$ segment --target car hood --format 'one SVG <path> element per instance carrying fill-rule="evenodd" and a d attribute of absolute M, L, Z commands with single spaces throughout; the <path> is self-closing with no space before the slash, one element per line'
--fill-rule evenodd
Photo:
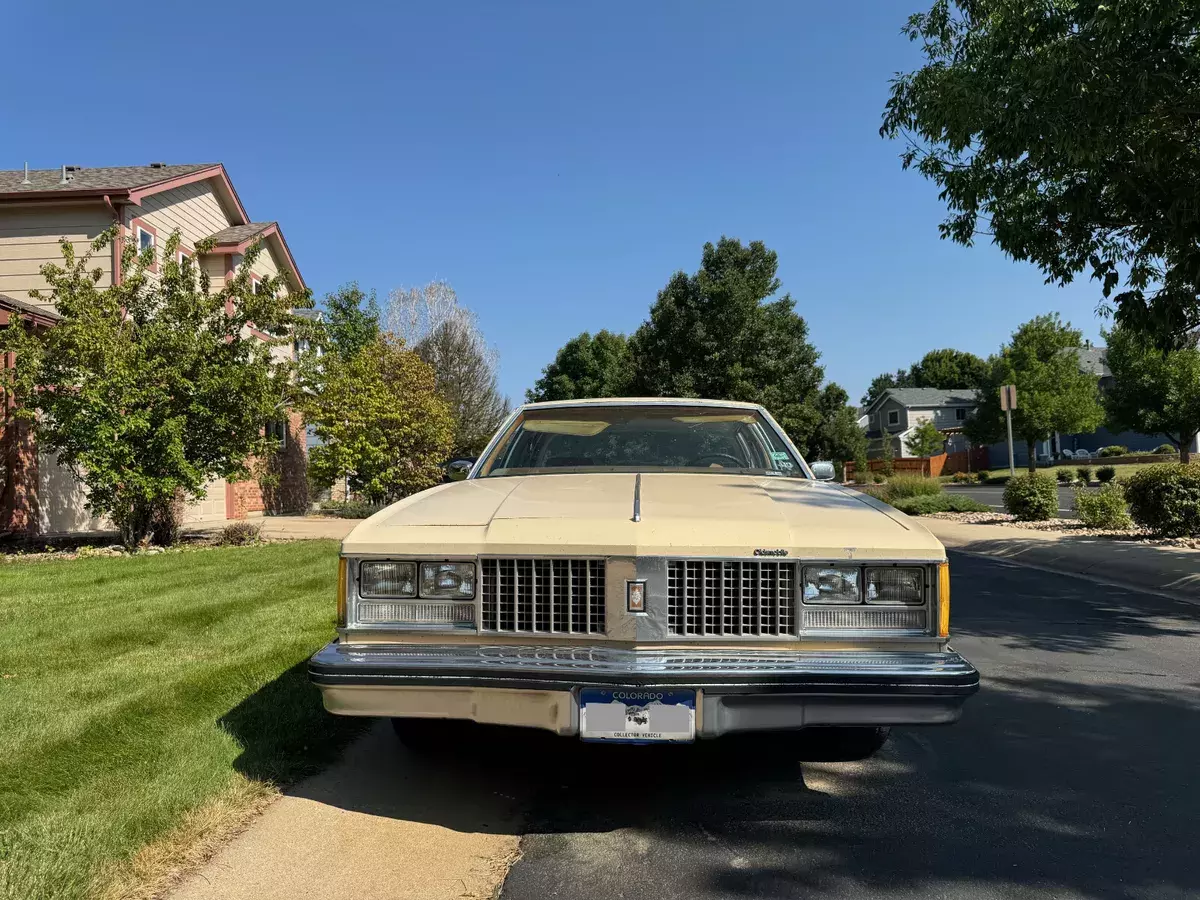
<path fill-rule="evenodd" d="M 596 473 L 480 478 L 442 485 L 402 500 L 359 524 L 343 543 L 345 553 L 434 554 L 677 556 L 748 557 L 756 555 L 785 555 L 812 558 L 858 558 L 927 559 L 944 557 L 942 545 L 917 521 L 858 491 L 805 479 L 690 473 L 656 473 L 636 475 Z M 634 520 L 635 492 L 640 494 L 640 520 Z"/>

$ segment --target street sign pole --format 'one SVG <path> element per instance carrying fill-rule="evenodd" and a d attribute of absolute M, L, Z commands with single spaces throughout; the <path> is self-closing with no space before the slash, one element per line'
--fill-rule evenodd
<path fill-rule="evenodd" d="M 1017 406 L 1015 385 L 1005 385 L 1000 388 L 1000 394 L 1001 408 L 1006 412 L 1007 437 L 1010 477 L 1015 476 L 1014 454 L 1012 428 L 1012 412 Z"/>
<path fill-rule="evenodd" d="M 1015 475 L 1014 454 L 1012 427 L 1012 410 L 1006 410 L 1007 428 L 1007 437 L 1010 477 Z"/>

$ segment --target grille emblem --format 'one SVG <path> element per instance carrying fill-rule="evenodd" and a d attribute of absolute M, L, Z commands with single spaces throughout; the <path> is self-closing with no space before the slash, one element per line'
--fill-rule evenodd
<path fill-rule="evenodd" d="M 781 549 L 756 548 L 753 552 L 754 557 L 784 557 L 788 556 L 788 550 Z"/>

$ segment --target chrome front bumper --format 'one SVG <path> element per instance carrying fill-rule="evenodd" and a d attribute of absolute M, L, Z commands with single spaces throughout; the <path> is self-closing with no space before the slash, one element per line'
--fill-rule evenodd
<path fill-rule="evenodd" d="M 704 737 L 740 731 L 798 728 L 813 725 L 882 725 L 951 723 L 959 718 L 964 701 L 979 689 L 979 674 L 969 662 L 954 652 L 852 651 L 641 650 L 541 646 L 345 644 L 334 641 L 315 654 L 308 665 L 311 679 L 321 689 L 327 710 L 344 715 L 410 716 L 473 719 L 481 722 L 542 727 L 564 734 L 578 733 L 578 689 L 588 687 L 689 688 L 697 691 L 697 732 Z"/>

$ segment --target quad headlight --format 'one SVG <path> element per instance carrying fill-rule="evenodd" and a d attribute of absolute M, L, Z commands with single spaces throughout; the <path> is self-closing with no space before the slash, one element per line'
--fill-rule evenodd
<path fill-rule="evenodd" d="M 357 596 L 351 607 L 351 624 L 363 626 L 434 628 L 475 627 L 476 566 L 474 562 L 429 562 L 382 560 L 364 560 L 358 563 Z"/>
<path fill-rule="evenodd" d="M 804 603 L 810 605 L 851 605 L 864 604 L 920 606 L 925 602 L 925 571 L 918 567 L 886 566 L 804 566 L 802 578 L 802 595 Z"/>

